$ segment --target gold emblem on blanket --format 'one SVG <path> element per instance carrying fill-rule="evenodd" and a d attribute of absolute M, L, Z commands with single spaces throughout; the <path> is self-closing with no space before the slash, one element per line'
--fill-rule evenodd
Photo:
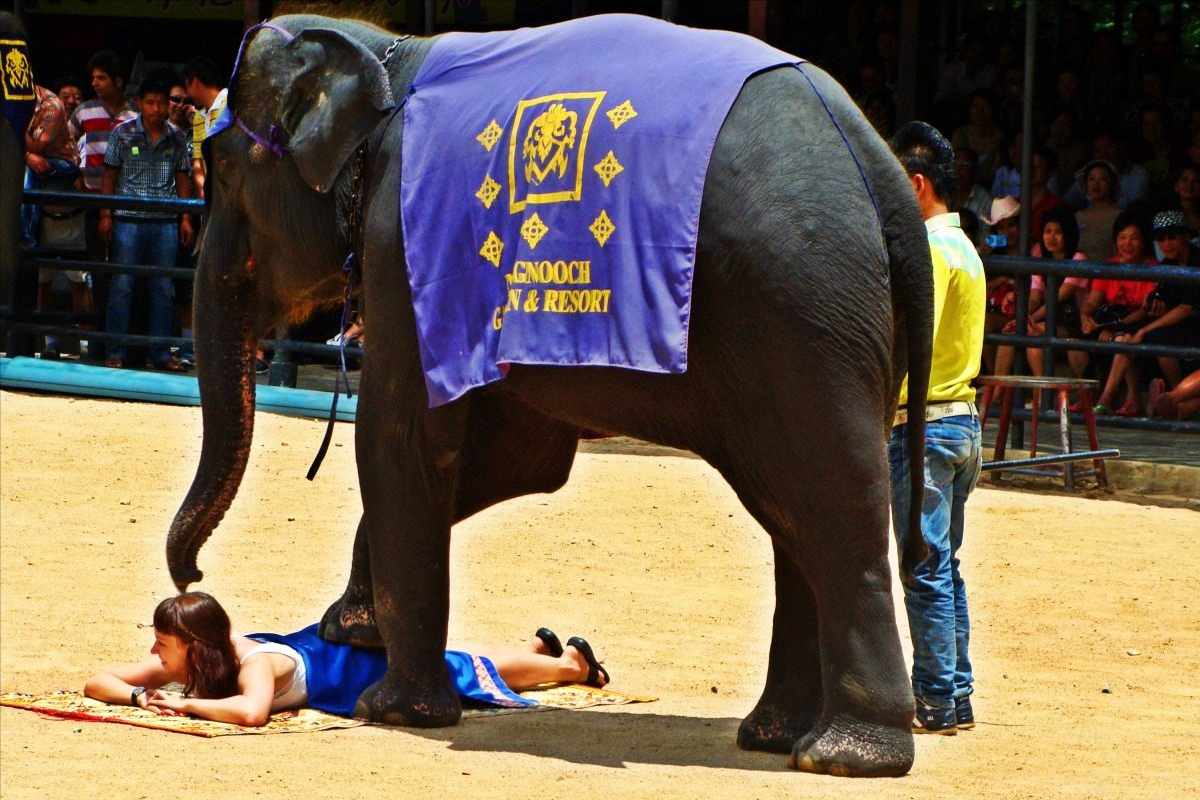
<path fill-rule="evenodd" d="M 0 50 L 3 60 L 1 68 L 4 96 L 5 100 L 28 100 L 35 99 L 32 72 L 29 61 L 24 49 L 25 43 L 20 40 L 0 39 Z"/>
<path fill-rule="evenodd" d="M 615 230 L 615 226 L 607 215 L 606 211 L 602 209 L 600 213 L 589 227 L 589 230 L 602 248 Z"/>
<path fill-rule="evenodd" d="M 521 235 L 529 245 L 530 249 L 535 249 L 538 243 L 549 230 L 549 229 L 535 212 L 532 216 L 525 220 L 521 227 L 520 231 Z"/>
<path fill-rule="evenodd" d="M 484 204 L 485 208 L 489 209 L 501 190 L 501 186 L 488 175 L 475 195 Z"/>
<path fill-rule="evenodd" d="M 495 144 L 503 136 L 503 130 L 493 118 L 480 134 L 475 137 L 484 147 L 489 153 Z"/>
<path fill-rule="evenodd" d="M 509 213 L 517 213 L 528 205 L 580 200 L 582 190 L 586 148 L 592 124 L 605 92 L 563 93 L 519 101 L 509 136 L 508 169 Z"/>
<path fill-rule="evenodd" d="M 622 103 L 606 112 L 606 114 L 615 129 L 619 129 L 623 124 L 637 115 L 629 100 L 626 100 Z"/>
<path fill-rule="evenodd" d="M 614 153 L 610 150 L 604 158 L 593 167 L 594 171 L 598 174 L 607 188 L 615 176 L 624 170 L 624 168 L 615 157 Z"/>
<path fill-rule="evenodd" d="M 494 231 L 490 231 L 487 238 L 479 251 L 481 255 L 496 267 L 499 268 L 504 245 L 503 241 L 498 237 Z"/>

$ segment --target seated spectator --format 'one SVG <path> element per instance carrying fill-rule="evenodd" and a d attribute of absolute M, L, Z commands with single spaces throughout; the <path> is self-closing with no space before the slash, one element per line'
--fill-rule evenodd
<path fill-rule="evenodd" d="M 1047 183 L 1047 190 L 1061 197 L 1074 184 L 1076 173 L 1088 159 L 1090 149 L 1088 143 L 1079 133 L 1079 123 L 1077 113 L 1069 107 L 1062 107 L 1051 118 L 1048 128 L 1048 135 L 1044 144 L 1055 156 L 1056 168 Z"/>
<path fill-rule="evenodd" d="M 1116 170 L 1106 161 L 1098 160 L 1089 163 L 1081 170 L 1082 184 L 1086 193 L 1086 206 L 1076 213 L 1076 220 L 1080 232 L 1079 249 L 1092 261 L 1106 261 L 1113 257 L 1113 225 L 1122 211 L 1115 203 L 1117 184 Z"/>
<path fill-rule="evenodd" d="M 1200 230 L 1200 163 L 1188 163 L 1178 171 L 1172 185 L 1172 192 L 1173 196 L 1170 200 L 1170 205 L 1183 212 L 1187 225 L 1194 230 Z M 1194 238 L 1193 243 L 1200 244 L 1200 239 Z M 1200 129 L 1196 133 L 1200 137 Z"/>
<path fill-rule="evenodd" d="M 1116 179 L 1116 189 L 1114 201 L 1119 208 L 1125 209 L 1139 203 L 1143 204 L 1150 201 L 1150 178 L 1145 168 L 1129 159 L 1123 142 L 1111 131 L 1102 131 L 1093 137 L 1092 155 L 1094 161 L 1105 161 L 1111 166 Z M 1078 208 L 1082 207 L 1087 198 L 1085 188 L 1081 182 L 1077 182 L 1064 196 L 1064 200 Z"/>
<path fill-rule="evenodd" d="M 1124 339 L 1148 323 L 1146 299 L 1156 287 L 1152 282 L 1102 278 L 1094 280 L 1081 312 L 1081 328 L 1084 335 L 1104 342 Z M 1126 264 L 1155 264 L 1149 248 L 1150 234 L 1144 219 L 1137 212 L 1123 211 L 1113 225 L 1114 248 L 1116 255 L 1109 261 Z M 1117 391 L 1124 385 L 1127 390 L 1126 400 L 1116 413 L 1121 416 L 1138 416 L 1142 412 L 1136 373 L 1122 366 L 1121 370 L 1111 369 L 1095 408 L 1097 413 L 1108 414 Z"/>
<path fill-rule="evenodd" d="M 1156 104 L 1143 107 L 1139 116 L 1137 128 L 1136 162 L 1147 172 L 1150 184 L 1149 194 L 1153 203 L 1161 206 L 1167 201 L 1169 190 L 1169 178 L 1174 164 L 1179 163 L 1181 158 L 1171 140 L 1172 117 L 1165 106 Z"/>
<path fill-rule="evenodd" d="M 978 183 L 978 156 L 970 147 L 957 147 L 954 161 L 956 181 L 956 191 L 951 207 L 960 213 L 964 210 L 970 210 L 977 219 L 990 214 L 992 199 L 985 188 Z M 971 240 L 977 246 L 983 242 L 976 237 Z"/>
<path fill-rule="evenodd" d="M 1019 235 L 1020 203 L 1013 197 L 994 198 L 990 214 L 981 220 L 990 227 L 992 232 L 986 236 L 984 244 L 978 248 L 980 253 L 986 255 L 1019 255 Z M 985 334 L 1002 331 L 1015 317 L 1015 283 L 1010 275 L 989 271 L 987 285 L 987 298 L 985 318 Z M 982 353 L 983 363 L 988 373 L 997 375 L 996 346 L 985 344 Z"/>
<path fill-rule="evenodd" d="M 1021 194 L 1021 179 L 1020 172 L 1022 156 L 1023 140 L 1022 133 L 1018 130 L 1005 133 L 998 148 L 997 168 L 994 174 L 990 193 L 993 198 L 1009 196 L 1019 198 Z"/>
<path fill-rule="evenodd" d="M 1150 416 L 1175 421 L 1186 420 L 1200 412 L 1200 368 L 1186 376 L 1174 389 L 1167 390 L 1162 379 L 1157 379 L 1151 382 L 1149 394 Z"/>
<path fill-rule="evenodd" d="M 990 186 L 997 166 L 998 149 L 1003 132 L 996 120 L 996 103 L 994 94 L 990 90 L 982 89 L 972 93 L 968 113 L 968 122 L 954 131 L 951 141 L 955 147 L 968 147 L 978 154 L 979 164 L 979 181 L 986 186 Z"/>
<path fill-rule="evenodd" d="M 1127 338 L 1134 343 L 1190 347 L 1200 347 L 1200 285 L 1164 282 L 1159 284 L 1146 301 L 1148 323 Z M 1175 210 L 1159 212 L 1154 219 L 1152 229 L 1153 235 L 1163 254 L 1161 263 L 1200 268 L 1200 248 L 1190 244 L 1190 239 L 1197 233 L 1186 222 L 1182 212 Z M 1157 362 L 1168 387 L 1173 388 L 1179 384 L 1185 369 L 1200 365 L 1182 365 L 1178 358 L 1171 356 L 1157 356 Z"/>
<path fill-rule="evenodd" d="M 1034 258 L 1086 260 L 1086 256 L 1077 249 L 1079 231 L 1073 214 L 1067 206 L 1048 211 L 1043 217 L 1038 242 L 1032 246 L 1030 256 Z M 1058 338 L 1077 338 L 1082 336 L 1079 310 L 1086 298 L 1090 281 L 1086 277 L 1068 276 L 1057 281 L 1055 327 Z M 1047 308 L 1045 301 L 1047 277 L 1035 274 L 1031 279 L 1028 307 L 1028 320 L 1027 335 L 1040 337 L 1045 331 Z M 1012 346 L 1002 346 L 997 349 L 995 374 L 1010 374 L 1015 351 Z M 1068 361 L 1075 377 L 1082 377 L 1087 367 L 1089 354 L 1084 351 L 1067 351 Z M 1028 347 L 1026 354 L 1031 373 L 1038 376 L 1043 374 L 1043 350 L 1037 347 Z M 1002 333 L 1016 332 L 1016 320 L 1004 326 Z"/>
<path fill-rule="evenodd" d="M 976 243 L 977 250 L 980 239 L 980 233 L 981 227 L 979 219 L 975 212 L 968 208 L 961 208 L 956 212 L 959 214 L 960 226 L 964 234 L 972 243 Z"/>

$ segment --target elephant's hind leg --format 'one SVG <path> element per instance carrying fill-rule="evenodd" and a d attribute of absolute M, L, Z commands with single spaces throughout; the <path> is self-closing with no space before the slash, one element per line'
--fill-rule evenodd
<path fill-rule="evenodd" d="M 798 570 L 792 557 L 776 543 L 774 549 L 777 600 L 766 685 L 756 706 L 739 727 L 737 741 L 740 748 L 790 754 L 795 744 L 815 726 L 821 714 L 823 698 L 816 603 L 806 577 Z"/>

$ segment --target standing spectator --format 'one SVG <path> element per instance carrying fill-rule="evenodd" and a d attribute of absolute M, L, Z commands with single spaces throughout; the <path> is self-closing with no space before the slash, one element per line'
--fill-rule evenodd
<path fill-rule="evenodd" d="M 81 157 L 82 189 L 87 192 L 101 193 L 104 171 L 104 159 L 111 131 L 118 124 L 132 119 L 137 115 L 125 98 L 126 79 L 123 65 L 115 52 L 104 50 L 94 54 L 87 64 L 91 85 L 96 97 L 79 105 L 70 118 L 71 135 L 75 138 Z M 100 209 L 88 209 L 85 213 L 85 227 L 89 257 L 96 261 L 108 260 L 108 244 L 99 236 Z M 99 310 L 107 306 L 108 288 L 111 278 L 107 273 L 95 273 L 93 277 L 92 291 L 94 303 Z M 89 342 L 89 357 L 103 357 L 107 347 L 103 342 Z"/>
<path fill-rule="evenodd" d="M 1117 178 L 1115 169 L 1106 161 L 1099 160 L 1088 163 L 1080 172 L 1086 198 L 1087 206 L 1075 214 L 1080 233 L 1079 247 L 1091 261 L 1105 261 L 1112 257 L 1114 250 L 1112 235 L 1112 227 L 1121 210 L 1116 204 Z"/>
<path fill-rule="evenodd" d="M 990 194 L 994 199 L 1007 196 L 1019 198 L 1021 193 L 1021 180 L 1020 171 L 1024 137 L 1019 129 L 1005 132 L 997 149 L 997 168 L 994 174 Z"/>
<path fill-rule="evenodd" d="M 957 215 L 948 212 L 947 201 L 954 195 L 953 149 L 937 130 L 924 122 L 909 122 L 900 129 L 890 144 L 911 179 L 928 232 L 934 271 L 934 338 L 926 419 L 925 486 L 920 532 L 908 530 L 910 468 L 906 442 L 907 415 L 899 413 L 889 439 L 893 527 L 901 551 L 910 536 L 923 536 L 932 551 L 904 585 L 905 603 L 913 645 L 912 683 L 916 701 L 914 732 L 950 735 L 975 725 L 971 700 L 974 679 L 968 651 L 970 627 L 965 584 L 959 570 L 958 552 L 963 542 L 965 505 L 981 471 L 980 428 L 971 381 L 978 375 L 983 336 L 986 284 L 983 266 L 973 246 L 959 228 Z M 907 401 L 907 380 L 898 398 L 902 411 Z"/>
<path fill-rule="evenodd" d="M 44 87 L 36 86 L 38 105 L 25 133 L 26 156 L 26 188 L 68 191 L 72 189 L 79 175 L 79 155 L 71 136 L 64 104 L 56 95 Z M 70 289 L 73 312 L 77 314 L 89 313 L 93 309 L 86 273 L 78 270 L 63 271 Z M 24 238 L 33 245 L 41 239 L 40 226 L 43 209 L 34 203 L 23 207 Z M 38 277 L 37 307 L 41 311 L 49 306 L 54 270 L 40 269 Z M 42 359 L 56 360 L 60 355 L 55 337 L 47 336 L 42 351 Z M 56 209 L 45 209 L 50 214 Z"/>
<path fill-rule="evenodd" d="M 226 105 L 227 89 L 222 87 L 218 70 L 214 62 L 205 57 L 199 57 L 185 64 L 183 74 L 184 86 L 194 105 L 195 110 L 191 128 L 193 145 L 193 169 L 198 197 L 204 198 L 206 174 L 201 144 Z"/>
<path fill-rule="evenodd" d="M 194 115 L 196 111 L 182 81 L 177 79 L 170 88 L 168 120 L 177 127 L 190 135 Z"/>
<path fill-rule="evenodd" d="M 170 74 L 160 72 L 149 75 L 140 85 L 141 113 L 132 120 L 118 125 L 113 131 L 105 159 L 105 169 L 102 187 L 104 192 L 147 197 L 190 197 L 192 193 L 190 156 L 187 134 L 167 121 L 171 81 Z M 174 214 L 144 211 L 114 211 L 103 209 L 99 230 L 102 239 L 112 242 L 114 262 L 125 264 L 174 265 L 179 244 L 189 245 L 194 235 L 189 215 L 184 214 L 178 224 Z M 171 333 L 173 320 L 173 285 L 170 277 L 152 277 L 150 281 L 150 336 L 166 336 Z M 106 325 L 108 332 L 127 334 L 134 279 L 127 273 L 113 276 L 107 308 Z M 167 347 L 151 345 L 150 360 L 159 370 L 180 371 L 185 368 L 173 359 Z M 123 367 L 124 349 L 120 344 L 108 347 L 107 367 Z"/>
<path fill-rule="evenodd" d="M 83 158 L 82 169 L 84 190 L 95 193 L 101 192 L 104 173 L 104 159 L 110 133 L 117 124 L 133 119 L 136 114 L 127 101 L 124 94 L 126 79 L 122 63 L 114 51 L 104 50 L 93 55 L 88 64 L 92 86 L 97 98 L 81 104 L 70 118 L 71 133 L 78 142 Z"/>

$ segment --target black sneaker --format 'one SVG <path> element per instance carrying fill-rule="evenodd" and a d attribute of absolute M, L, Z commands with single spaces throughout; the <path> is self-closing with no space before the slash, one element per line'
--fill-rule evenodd
<path fill-rule="evenodd" d="M 952 706 L 942 708 L 930 705 L 920 697 L 916 697 L 916 712 L 912 728 L 913 734 L 957 735 L 956 708 Z"/>
<path fill-rule="evenodd" d="M 955 699 L 955 714 L 958 728 L 968 730 L 975 727 L 975 722 L 970 696 Z"/>

